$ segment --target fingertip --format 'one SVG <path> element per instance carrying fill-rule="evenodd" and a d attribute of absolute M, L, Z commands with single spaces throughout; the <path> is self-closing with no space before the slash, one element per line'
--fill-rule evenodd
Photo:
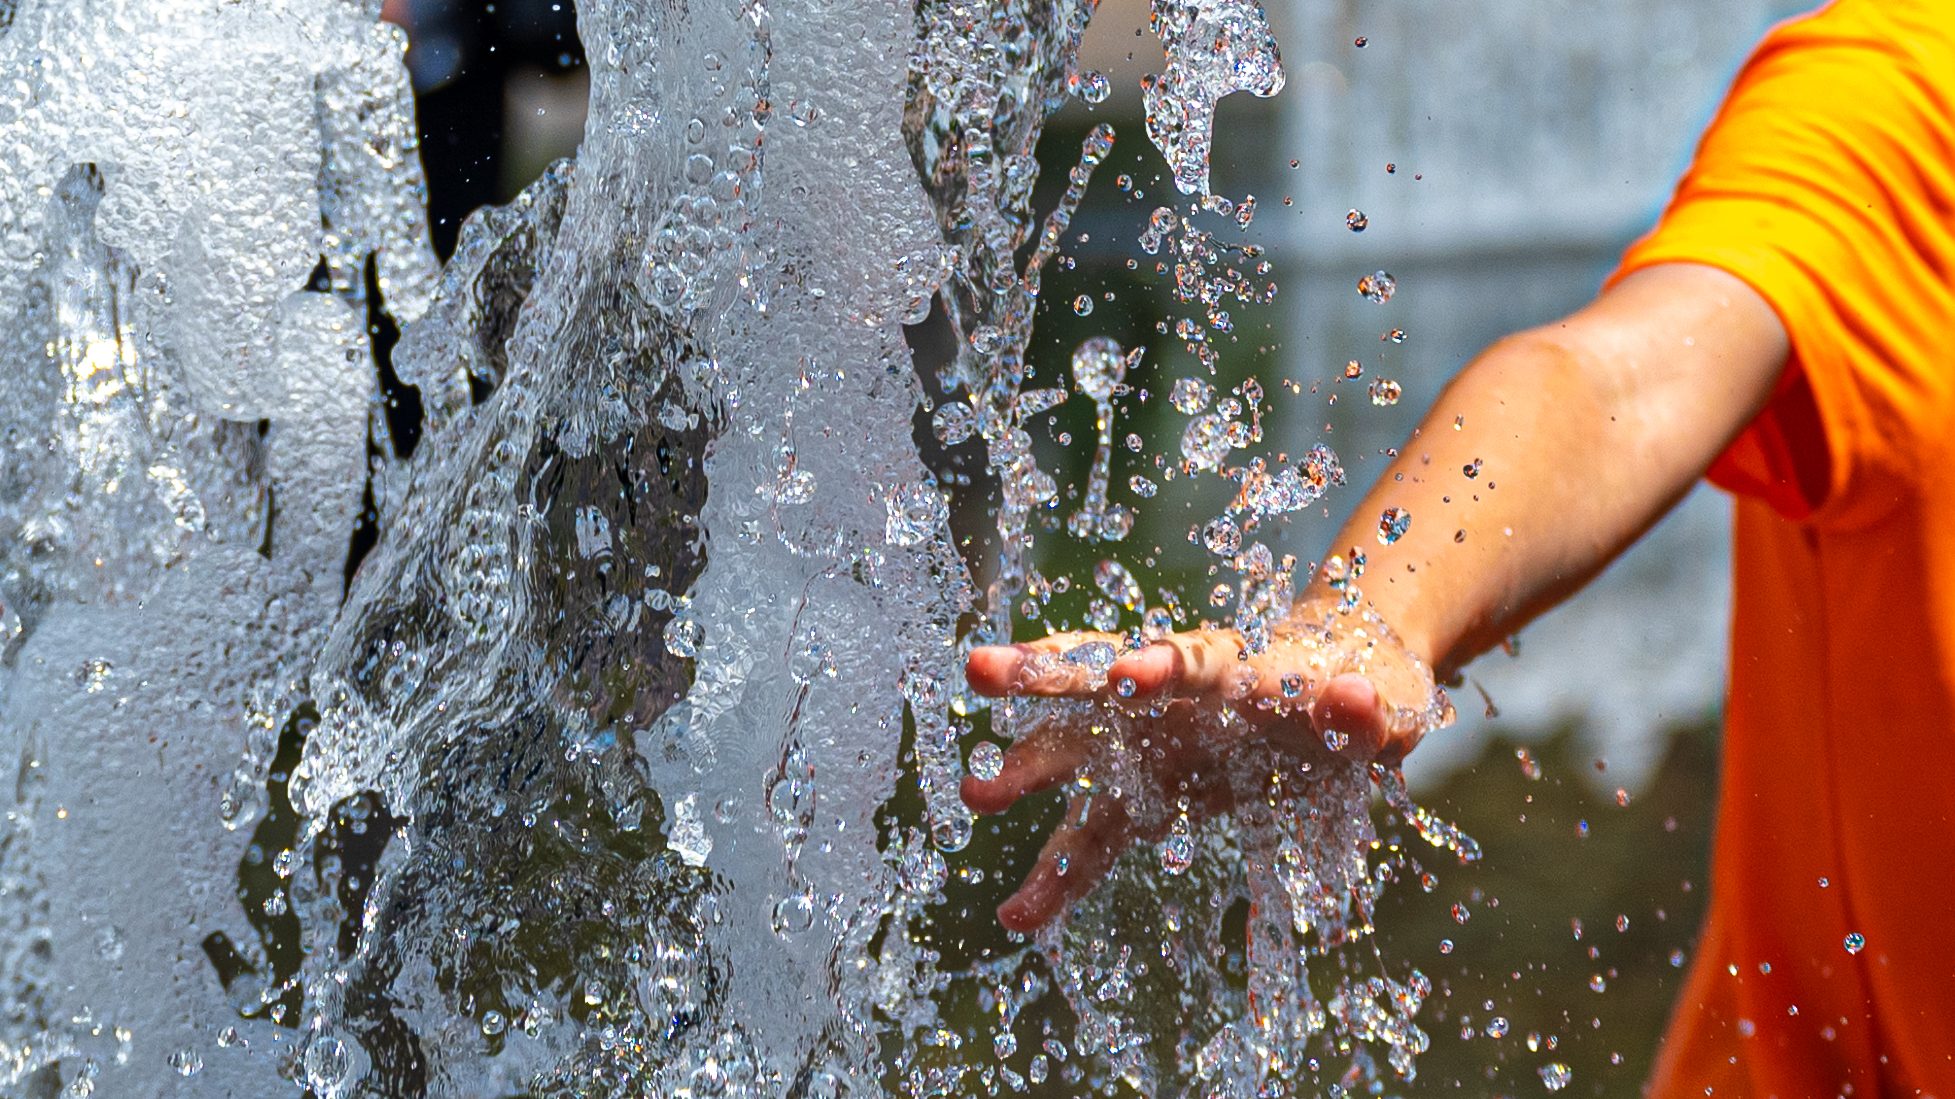
<path fill-rule="evenodd" d="M 1172 645 L 1156 642 L 1118 658 L 1108 669 L 1108 680 L 1116 682 L 1124 678 L 1132 681 L 1137 695 L 1158 694 L 1173 688 L 1178 661 L 1178 652 Z"/>
<path fill-rule="evenodd" d="M 1024 652 L 1018 646 L 981 646 L 971 650 L 966 663 L 966 678 L 971 687 L 981 695 L 989 697 L 1001 697 L 1012 692 L 1025 658 Z"/>
<path fill-rule="evenodd" d="M 996 914 L 999 921 L 1007 930 L 1023 934 L 1031 934 L 1043 928 L 1057 913 L 1057 906 L 1049 899 L 1034 891 L 1029 882 L 997 908 Z"/>
<path fill-rule="evenodd" d="M 1369 759 L 1378 755 L 1389 743 L 1389 723 L 1382 698 L 1369 679 L 1359 674 L 1347 673 L 1331 678 L 1317 694 L 1310 711 L 1312 725 L 1320 735 L 1335 732 L 1347 738 L 1346 750 L 1360 758 Z"/>
<path fill-rule="evenodd" d="M 960 796 L 966 806 L 978 813 L 993 815 L 1007 811 L 1017 801 L 1017 792 L 994 781 L 986 782 L 972 775 L 965 775 L 960 784 Z"/>

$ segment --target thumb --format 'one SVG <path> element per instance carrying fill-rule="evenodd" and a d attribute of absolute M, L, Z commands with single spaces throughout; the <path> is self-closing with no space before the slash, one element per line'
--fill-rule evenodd
<path fill-rule="evenodd" d="M 1408 726 L 1398 720 L 1396 710 L 1383 697 L 1369 678 L 1361 674 L 1347 673 L 1330 679 L 1314 698 L 1310 710 L 1311 724 L 1325 746 L 1340 755 L 1366 761 L 1375 760 L 1390 764 L 1399 762 L 1418 743 L 1420 732 L 1416 725 Z"/>

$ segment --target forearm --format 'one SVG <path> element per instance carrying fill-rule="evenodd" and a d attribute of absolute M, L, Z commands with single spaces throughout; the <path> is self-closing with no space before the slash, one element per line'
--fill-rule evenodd
<path fill-rule="evenodd" d="M 1783 332 L 1762 302 L 1730 277 L 1698 269 L 1628 287 L 1628 300 L 1601 304 L 1568 322 L 1501 341 L 1469 365 L 1441 395 L 1418 430 L 1374 486 L 1328 551 L 1347 555 L 1356 546 L 1369 558 L 1359 588 L 1410 647 L 1444 676 L 1586 583 L 1678 501 L 1769 395 L 1784 358 Z M 1410 514 L 1410 525 L 1395 543 L 1380 544 L 1380 516 L 1390 507 Z"/>

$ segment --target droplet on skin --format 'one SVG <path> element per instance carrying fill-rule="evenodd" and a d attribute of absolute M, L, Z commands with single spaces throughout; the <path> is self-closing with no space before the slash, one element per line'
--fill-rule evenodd
<path fill-rule="evenodd" d="M 1378 529 L 1378 538 L 1381 544 L 1390 545 L 1399 540 L 1409 529 L 1412 518 L 1410 513 L 1404 509 L 1390 506 L 1381 513 Z"/>

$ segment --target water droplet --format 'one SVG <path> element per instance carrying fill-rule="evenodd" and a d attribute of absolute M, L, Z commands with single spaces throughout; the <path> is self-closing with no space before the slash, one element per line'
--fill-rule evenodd
<path fill-rule="evenodd" d="M 1485 1032 L 1488 1036 L 1496 1039 L 1503 1038 L 1509 1033 L 1510 1022 L 1503 1016 L 1496 1015 L 1489 1020 L 1485 1028 Z"/>
<path fill-rule="evenodd" d="M 1186 415 L 1193 415 L 1205 408 L 1213 397 L 1214 386 L 1195 378 L 1181 378 L 1174 382 L 1170 392 L 1170 402 L 1176 410 Z"/>
<path fill-rule="evenodd" d="M 914 546 L 926 541 L 942 529 L 949 516 L 949 506 L 940 492 L 929 484 L 898 485 L 886 500 L 885 540 L 895 546 Z"/>
<path fill-rule="evenodd" d="M 1130 677 L 1122 676 L 1115 683 L 1115 691 L 1118 696 L 1124 698 L 1132 698 L 1137 692 L 1138 686 L 1135 680 Z"/>
<path fill-rule="evenodd" d="M 805 894 L 797 894 L 781 898 L 776 904 L 773 916 L 773 928 L 778 935 L 787 936 L 802 933 L 812 927 L 814 920 L 814 902 L 812 896 Z"/>
<path fill-rule="evenodd" d="M 970 774 L 981 781 L 993 781 L 1002 773 L 1004 762 L 1004 752 L 998 744 L 987 740 L 974 746 L 970 753 L 968 764 Z"/>
<path fill-rule="evenodd" d="M 1092 314 L 1094 307 L 1094 302 L 1089 294 L 1081 294 L 1074 299 L 1072 304 L 1073 310 L 1076 314 L 1083 317 Z"/>
<path fill-rule="evenodd" d="M 1686 956 L 1684 952 L 1680 949 L 1674 949 L 1669 956 L 1669 964 L 1674 968 L 1681 968 L 1685 964 Z"/>
<path fill-rule="evenodd" d="M 1363 36 L 1359 36 L 1354 39 L 1354 46 L 1357 48 L 1364 48 L 1368 43 L 1368 38 Z"/>
<path fill-rule="evenodd" d="M 1406 332 L 1398 327 L 1381 334 L 1381 342 L 1390 342 L 1394 344 L 1401 344 L 1405 343 L 1408 337 Z"/>
<path fill-rule="evenodd" d="M 1843 945 L 1847 953 L 1856 955 L 1864 949 L 1865 941 L 1864 936 L 1857 932 L 1850 932 L 1845 937 Z"/>
<path fill-rule="evenodd" d="M 1198 470 L 1216 468 L 1224 461 L 1235 444 L 1231 432 L 1232 423 L 1216 413 L 1205 413 L 1192 420 L 1184 431 L 1179 449 L 1190 468 Z"/>
<path fill-rule="evenodd" d="M 1451 906 L 1451 915 L 1455 922 L 1464 925 L 1470 920 L 1470 911 L 1464 903 L 1456 903 Z"/>
<path fill-rule="evenodd" d="M 1629 918 L 1625 915 L 1619 915 L 1616 920 L 1616 928 L 1619 933 L 1626 933 L 1630 923 Z"/>
<path fill-rule="evenodd" d="M 933 433 L 944 445 L 958 445 L 971 438 L 976 428 L 976 415 L 969 404 L 961 400 L 951 399 L 938 406 L 933 413 L 932 422 Z"/>
<path fill-rule="evenodd" d="M 1127 610 L 1137 610 L 1144 598 L 1141 587 L 1130 571 L 1117 560 L 1101 560 L 1094 568 L 1095 585 L 1110 599 Z"/>
<path fill-rule="evenodd" d="M 1395 543 L 1408 531 L 1412 518 L 1410 512 L 1398 507 L 1389 507 L 1381 513 L 1378 529 L 1378 538 L 1381 544 L 1389 545 Z"/>
<path fill-rule="evenodd" d="M 1173 875 L 1183 874 L 1191 867 L 1194 859 L 1194 843 L 1184 820 L 1178 820 L 1173 830 L 1159 846 L 1160 863 L 1164 871 Z"/>
<path fill-rule="evenodd" d="M 480 1028 L 483 1035 L 489 1037 L 495 1037 L 505 1032 L 507 1028 L 507 1018 L 498 1011 L 491 1010 L 484 1013 L 480 1022 Z"/>
<path fill-rule="evenodd" d="M 1589 988 L 1594 992 L 1601 993 L 1606 991 L 1606 981 L 1602 974 L 1592 974 L 1588 983 Z"/>
<path fill-rule="evenodd" d="M 302 1060 L 307 1085 L 322 1096 L 338 1097 L 344 1094 L 344 1089 L 349 1082 L 353 1059 L 343 1041 L 332 1035 L 321 1033 L 308 1044 Z"/>
<path fill-rule="evenodd" d="M 1223 516 L 1210 521 L 1204 528 L 1201 535 L 1203 543 L 1210 552 L 1223 557 L 1234 557 L 1239 551 L 1242 544 L 1242 534 L 1236 523 L 1227 516 Z"/>
<path fill-rule="evenodd" d="M 1355 379 L 1359 377 L 1363 374 L 1363 366 L 1359 360 L 1354 359 L 1346 362 L 1343 372 L 1343 377 L 1347 379 Z"/>
<path fill-rule="evenodd" d="M 1342 731 L 1334 729 L 1325 729 L 1322 735 L 1323 743 L 1328 750 L 1334 753 L 1341 752 L 1349 745 L 1350 739 L 1348 734 Z"/>
<path fill-rule="evenodd" d="M 1280 681 L 1280 690 L 1283 697 L 1292 699 L 1300 696 L 1303 689 L 1303 679 L 1299 674 L 1291 673 L 1282 677 Z"/>
<path fill-rule="evenodd" d="M 1373 404 L 1381 407 L 1395 405 L 1401 397 L 1402 387 L 1399 382 L 1381 378 L 1373 381 L 1370 385 L 1368 391 Z"/>
<path fill-rule="evenodd" d="M 1098 104 L 1103 102 L 1110 96 L 1111 82 L 1104 74 L 1094 70 L 1082 70 L 1068 79 L 1068 90 L 1088 104 Z"/>
<path fill-rule="evenodd" d="M 703 627 L 687 612 L 682 612 L 673 617 L 666 625 L 663 635 L 667 650 L 673 655 L 687 659 L 695 658 L 703 636 Z"/>
<path fill-rule="evenodd" d="M 1345 217 L 1345 223 L 1348 229 L 1355 233 L 1363 232 L 1369 226 L 1368 217 L 1360 210 L 1353 208 L 1348 211 Z"/>
<path fill-rule="evenodd" d="M 1541 1067 L 1539 1073 L 1545 1087 L 1548 1091 L 1560 1091 L 1572 1081 L 1573 1074 L 1568 1065 L 1558 1062 L 1552 1062 Z"/>
<path fill-rule="evenodd" d="M 1136 474 L 1129 478 L 1128 486 L 1134 494 L 1144 499 L 1154 497 L 1158 491 L 1158 486 L 1155 482 L 1144 476 Z"/>
<path fill-rule="evenodd" d="M 1357 284 L 1358 292 L 1369 301 L 1382 304 L 1394 296 L 1396 289 L 1396 282 L 1393 276 L 1381 269 L 1371 274 L 1360 278 Z"/>
<path fill-rule="evenodd" d="M 166 1059 L 167 1063 L 179 1076 L 186 1077 L 194 1076 L 204 1068 L 204 1062 L 200 1053 L 195 1048 L 184 1048 L 171 1053 Z"/>
<path fill-rule="evenodd" d="M 1454 942 L 1450 939 L 1442 939 L 1439 943 L 1439 950 L 1442 955 L 1450 955 L 1454 949 Z"/>

